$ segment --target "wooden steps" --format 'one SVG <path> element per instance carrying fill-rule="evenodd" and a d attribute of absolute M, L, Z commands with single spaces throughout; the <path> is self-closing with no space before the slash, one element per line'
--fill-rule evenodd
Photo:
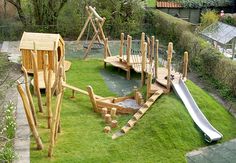
<path fill-rule="evenodd" d="M 163 91 L 164 90 L 159 90 L 155 92 L 146 102 L 133 116 L 127 123 L 126 125 L 121 128 L 121 132 L 125 134 L 126 133 L 131 129 L 132 129 L 139 119 L 141 119 L 141 118 L 148 110 L 151 106 L 158 98 L 159 97 L 162 95 Z M 115 138 L 119 137 L 116 133 L 112 136 L 112 138 L 116 139 Z"/>

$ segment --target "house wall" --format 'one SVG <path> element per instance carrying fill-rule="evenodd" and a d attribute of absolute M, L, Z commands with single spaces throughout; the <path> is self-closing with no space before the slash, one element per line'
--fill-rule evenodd
<path fill-rule="evenodd" d="M 200 21 L 201 10 L 199 9 L 188 9 L 182 8 L 178 9 L 174 8 L 175 9 L 169 8 L 171 9 L 165 8 L 159 8 L 160 11 L 161 9 L 161 11 L 169 14 L 173 16 L 181 18 L 194 24 L 198 24 Z"/>

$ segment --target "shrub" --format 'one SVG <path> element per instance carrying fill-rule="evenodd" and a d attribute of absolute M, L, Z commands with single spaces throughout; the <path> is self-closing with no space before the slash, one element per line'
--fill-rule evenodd
<path fill-rule="evenodd" d="M 218 21 L 219 19 L 219 15 L 215 12 L 217 11 L 211 10 L 207 10 L 207 11 L 201 14 L 201 19 L 200 17 L 201 21 L 201 29 L 203 29 L 212 24 Z"/>
<path fill-rule="evenodd" d="M 231 60 L 224 57 L 219 51 L 215 49 L 212 45 L 193 33 L 193 26 L 189 23 L 166 14 L 160 11 L 147 11 L 148 17 L 147 22 L 150 23 L 149 27 L 155 29 L 148 29 L 158 36 L 161 36 L 161 43 L 163 43 L 163 38 L 167 41 L 171 41 L 174 43 L 174 47 L 177 54 L 182 55 L 184 51 L 189 51 L 190 68 L 197 70 L 201 74 L 207 78 L 219 91 L 224 98 L 230 98 L 234 95 L 236 95 L 236 63 Z"/>

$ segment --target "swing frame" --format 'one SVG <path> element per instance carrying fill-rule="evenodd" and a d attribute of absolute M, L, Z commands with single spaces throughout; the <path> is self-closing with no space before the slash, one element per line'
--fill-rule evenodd
<path fill-rule="evenodd" d="M 103 30 L 103 26 L 105 22 L 106 18 L 105 17 L 101 17 L 96 11 L 96 7 L 86 6 L 86 11 L 88 16 L 86 21 L 84 25 L 80 34 L 77 39 L 77 42 L 78 44 L 83 35 L 89 23 L 91 23 L 94 31 L 94 34 L 91 41 L 90 42 L 87 49 L 85 50 L 84 59 L 87 58 L 89 52 L 92 48 L 92 47 L 95 42 L 95 40 L 97 40 L 99 44 L 104 44 L 106 38 Z M 111 53 L 109 48 L 109 46 L 107 50 L 108 52 L 108 56 L 111 56 Z M 95 18 L 95 22 L 94 20 Z"/>

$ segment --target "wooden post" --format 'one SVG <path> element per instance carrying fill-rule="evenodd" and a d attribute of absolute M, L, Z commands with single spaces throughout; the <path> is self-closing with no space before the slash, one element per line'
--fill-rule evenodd
<path fill-rule="evenodd" d="M 108 54 L 106 53 L 108 53 L 107 49 L 108 51 L 107 46 L 108 48 L 108 38 L 105 38 L 104 43 L 104 58 L 105 60 L 108 56 Z"/>
<path fill-rule="evenodd" d="M 167 66 L 168 73 L 167 76 L 167 90 L 170 91 L 171 80 L 170 75 L 171 77 L 171 64 L 173 49 L 173 43 L 171 42 L 169 42 L 168 47 L 168 51 Z"/>
<path fill-rule="evenodd" d="M 105 116 L 107 113 L 107 108 L 102 108 L 102 117 L 105 118 Z"/>
<path fill-rule="evenodd" d="M 128 35 L 127 38 L 127 51 L 126 49 L 127 60 L 126 61 L 128 66 L 132 65 L 131 64 L 130 61 L 131 53 L 132 41 L 132 37 Z"/>
<path fill-rule="evenodd" d="M 146 100 L 148 100 L 151 95 L 150 93 L 151 91 L 152 77 L 152 73 L 148 73 L 147 87 L 147 89 L 146 93 L 147 91 L 146 96 Z"/>
<path fill-rule="evenodd" d="M 118 124 L 117 120 L 112 120 L 111 123 L 111 128 L 116 128 L 117 126 L 117 122 Z"/>
<path fill-rule="evenodd" d="M 72 90 L 72 94 L 71 98 L 75 98 L 75 90 Z"/>
<path fill-rule="evenodd" d="M 150 62 L 150 70 L 149 70 L 152 74 L 152 67 L 153 63 L 154 51 L 155 42 L 155 38 L 153 35 L 151 38 L 151 46 L 150 59 L 149 64 Z"/>
<path fill-rule="evenodd" d="M 122 61 L 123 54 L 123 50 L 124 38 L 124 33 L 121 33 L 120 40 L 120 47 L 119 51 L 120 61 Z"/>
<path fill-rule="evenodd" d="M 159 52 L 158 53 L 159 45 L 159 40 L 156 40 L 156 56 L 154 57 L 155 59 L 155 78 L 158 79 L 158 66 L 159 62 L 158 64 Z"/>
<path fill-rule="evenodd" d="M 54 42 L 53 55 L 54 61 L 54 65 L 53 69 L 55 74 L 57 73 L 58 67 L 58 56 L 56 44 L 57 44 L 55 40 Z"/>
<path fill-rule="evenodd" d="M 51 157 L 53 153 L 53 149 L 55 144 L 55 137 L 57 133 L 56 129 L 57 119 L 59 112 L 60 105 L 62 97 L 62 92 L 60 92 L 57 96 L 56 103 L 56 107 L 55 112 L 53 116 L 52 127 L 51 125 L 50 136 L 50 141 L 48 153 L 48 156 Z"/>
<path fill-rule="evenodd" d="M 33 119 L 32 113 L 30 109 L 29 102 L 28 104 L 27 98 L 23 89 L 22 86 L 21 86 L 19 81 L 17 81 L 18 85 L 17 86 L 18 91 L 22 99 L 24 107 L 25 112 L 28 122 L 29 125 L 32 133 L 36 142 L 37 146 L 37 149 L 41 150 L 43 149 L 43 145 L 37 130 Z"/>
<path fill-rule="evenodd" d="M 168 58 L 167 61 L 167 68 L 168 72 L 167 77 L 167 87 L 168 93 L 170 91 L 170 87 L 171 81 L 170 77 L 171 73 L 171 58 Z"/>
<path fill-rule="evenodd" d="M 145 77 L 146 63 L 146 56 L 147 48 L 147 44 L 145 41 L 144 44 L 142 51 L 142 64 L 141 77 L 141 81 L 142 87 L 145 83 Z"/>
<path fill-rule="evenodd" d="M 64 67 L 60 66 L 59 73 L 60 73 L 59 75 L 59 79 L 58 88 L 60 89 L 58 89 L 61 94 L 62 92 L 62 96 L 60 102 L 59 109 L 59 113 L 57 117 L 56 123 L 55 138 L 56 141 L 57 137 L 57 132 L 58 134 L 61 130 L 60 116 L 61 112 L 62 99 L 64 94 L 64 89 L 62 85 L 63 79 L 63 68 Z"/>
<path fill-rule="evenodd" d="M 114 118 L 116 117 L 116 113 L 117 109 L 116 108 L 112 108 L 111 111 L 111 117 Z"/>
<path fill-rule="evenodd" d="M 92 12 L 90 13 L 89 13 L 88 17 L 84 25 L 84 27 L 83 27 L 81 32 L 77 39 L 77 42 L 78 44 L 83 34 L 84 33 L 87 26 L 93 15 L 93 12 Z M 86 10 L 88 10 L 88 6 L 86 6 Z"/>
<path fill-rule="evenodd" d="M 142 51 L 145 40 L 145 34 L 146 33 L 142 32 L 141 37 L 140 49 L 141 53 Z"/>
<path fill-rule="evenodd" d="M 48 81 L 46 89 L 47 104 L 48 118 L 48 127 L 50 130 L 52 121 L 52 116 L 51 101 L 51 94 L 52 96 L 51 91 L 52 80 L 51 82 L 52 78 L 51 80 L 52 76 L 52 70 L 49 70 L 48 77 Z"/>
<path fill-rule="evenodd" d="M 96 104 L 96 100 L 94 95 L 93 88 L 91 86 L 87 86 L 87 90 L 91 101 L 93 106 L 93 108 L 95 112 L 98 112 L 98 109 Z"/>
<path fill-rule="evenodd" d="M 48 78 L 48 54 L 45 54 L 43 57 L 44 64 L 43 65 L 43 70 L 44 80 L 45 88 L 47 88 L 47 86 L 48 80 L 47 82 Z"/>
<path fill-rule="evenodd" d="M 183 79 L 186 79 L 187 77 L 188 61 L 188 52 L 184 52 L 184 57 L 183 70 Z"/>
<path fill-rule="evenodd" d="M 110 114 L 106 114 L 105 117 L 105 122 L 108 124 L 110 124 L 112 119 L 111 120 L 111 115 Z"/>
<path fill-rule="evenodd" d="M 38 102 L 39 112 L 43 112 L 42 101 L 40 90 L 38 82 L 39 82 L 38 79 L 38 67 L 37 60 L 36 56 L 37 58 L 37 53 L 31 51 L 31 56 L 33 65 L 34 77 L 34 90 L 37 92 L 35 92 L 37 96 L 38 100 Z"/>
<path fill-rule="evenodd" d="M 147 57 L 150 64 L 151 56 L 151 46 L 150 39 L 151 38 L 147 37 Z"/>
<path fill-rule="evenodd" d="M 169 42 L 168 47 L 168 58 L 170 58 L 172 60 L 173 47 L 173 43 L 171 42 Z"/>
<path fill-rule="evenodd" d="M 25 83 L 26 91 L 28 99 L 30 106 L 30 110 L 31 108 L 32 115 L 34 122 L 35 126 L 37 126 L 37 122 L 35 109 L 32 97 L 30 90 L 30 83 L 28 77 L 27 71 L 23 65 L 22 68 L 22 69 L 24 73 Z"/>
<path fill-rule="evenodd" d="M 104 132 L 107 133 L 109 133 L 111 131 L 111 127 L 109 126 L 105 126 L 104 128 Z"/>

